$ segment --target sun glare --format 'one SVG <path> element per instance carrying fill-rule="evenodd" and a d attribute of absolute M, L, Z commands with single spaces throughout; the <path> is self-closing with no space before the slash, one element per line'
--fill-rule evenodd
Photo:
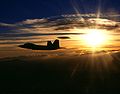
<path fill-rule="evenodd" d="M 87 33 L 85 34 L 83 38 L 85 43 L 86 43 L 87 46 L 95 48 L 98 47 L 100 47 L 106 43 L 107 41 L 108 36 L 107 35 L 105 31 L 104 30 L 94 29 L 88 29 Z"/>

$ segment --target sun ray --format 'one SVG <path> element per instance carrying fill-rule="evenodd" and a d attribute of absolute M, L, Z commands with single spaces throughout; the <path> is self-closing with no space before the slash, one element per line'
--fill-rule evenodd
<path fill-rule="evenodd" d="M 100 18 L 101 12 L 101 0 L 99 0 L 98 3 L 98 7 L 97 14 L 97 18 Z"/>

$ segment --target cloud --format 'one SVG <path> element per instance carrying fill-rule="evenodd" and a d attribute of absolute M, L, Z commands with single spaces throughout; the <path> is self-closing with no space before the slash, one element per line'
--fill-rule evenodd
<path fill-rule="evenodd" d="M 24 21 L 17 23 L 18 24 L 29 24 L 27 25 L 32 24 L 36 24 L 37 22 L 37 24 L 41 23 L 48 22 L 47 19 L 43 19 L 45 18 L 41 19 L 28 19 Z"/>
<path fill-rule="evenodd" d="M 19 34 L 21 33 L 16 33 L 14 34 L 10 33 L 8 34 L 1 34 L 0 36 L 3 37 L 1 36 L 8 37 L 24 37 L 37 36 L 42 36 L 55 35 L 80 35 L 85 33 L 25 33 Z M 67 38 L 65 37 L 58 37 L 61 38 Z"/>
<path fill-rule="evenodd" d="M 97 15 L 93 14 L 80 14 L 80 16 L 86 17 L 85 18 L 84 22 L 83 20 L 82 22 L 80 18 L 79 19 L 79 15 L 73 14 L 69 15 L 66 14 L 66 15 L 57 16 L 53 17 L 38 19 L 27 19 L 23 21 L 12 24 L 2 23 L 0 23 L 0 27 L 7 27 L 11 28 L 11 30 L 21 33 L 21 32 L 28 33 L 59 33 L 66 32 L 71 33 L 71 29 L 78 28 L 82 29 L 83 28 L 92 28 L 97 22 L 99 26 L 98 28 L 101 28 L 111 30 L 113 29 L 120 30 L 120 24 L 119 22 L 111 21 L 113 20 L 103 19 L 99 19 L 99 20 L 94 18 L 92 19 L 88 18 L 90 17 L 94 17 Z M 107 15 L 102 15 L 105 16 Z M 118 16 L 120 15 L 115 15 Z M 114 14 L 113 16 L 115 16 Z"/>
<path fill-rule="evenodd" d="M 66 36 L 61 36 L 56 38 L 63 39 L 70 39 L 70 37 Z"/>
<path fill-rule="evenodd" d="M 17 25 L 13 24 L 10 24 L 4 23 L 0 23 L 0 27 L 15 27 Z"/>

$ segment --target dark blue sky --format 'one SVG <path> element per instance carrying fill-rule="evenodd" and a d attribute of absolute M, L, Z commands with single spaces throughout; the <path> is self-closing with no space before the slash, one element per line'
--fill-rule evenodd
<path fill-rule="evenodd" d="M 4 22 L 11 23 L 27 19 L 41 18 L 46 17 L 59 15 L 64 14 L 75 13 L 75 11 L 73 7 L 73 4 L 81 13 L 85 13 L 96 12 L 99 0 L 0 0 L 0 22 Z M 119 12 L 120 10 L 120 0 L 101 0 L 102 2 L 101 7 L 102 5 L 102 12 L 106 12 L 112 10 Z"/>

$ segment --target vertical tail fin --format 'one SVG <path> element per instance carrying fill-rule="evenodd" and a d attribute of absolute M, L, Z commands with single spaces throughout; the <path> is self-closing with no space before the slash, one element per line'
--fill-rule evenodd
<path fill-rule="evenodd" d="M 56 48 L 56 49 L 60 48 L 59 42 L 60 41 L 56 39 L 53 43 L 54 48 Z"/>
<path fill-rule="evenodd" d="M 53 49 L 53 45 L 51 41 L 47 41 L 47 48 L 49 49 Z"/>
<path fill-rule="evenodd" d="M 47 41 L 47 45 L 48 47 L 52 47 L 53 45 L 51 41 Z"/>
<path fill-rule="evenodd" d="M 53 43 L 53 45 L 51 41 L 48 41 L 47 44 L 48 49 L 59 49 L 60 48 L 59 41 L 60 40 L 55 40 Z"/>

